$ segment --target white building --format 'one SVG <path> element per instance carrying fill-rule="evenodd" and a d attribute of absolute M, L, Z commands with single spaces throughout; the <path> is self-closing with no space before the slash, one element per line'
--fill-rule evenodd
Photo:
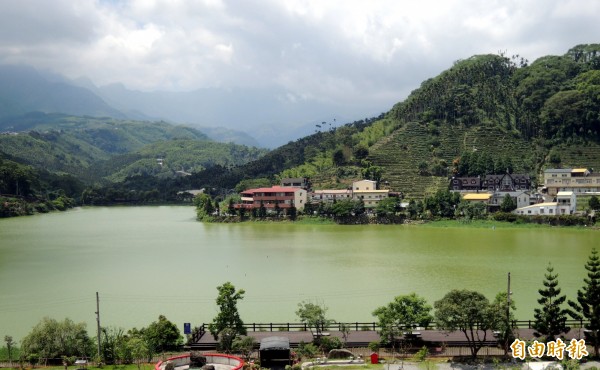
<path fill-rule="evenodd" d="M 361 180 L 353 183 L 352 186 L 352 199 L 357 200 L 362 200 L 366 208 L 375 208 L 381 200 L 389 197 L 389 190 L 377 190 L 377 182 L 372 180 Z"/>
<path fill-rule="evenodd" d="M 576 209 L 576 196 L 574 192 L 570 191 L 563 191 L 557 193 L 556 202 L 551 202 L 541 203 L 519 208 L 512 212 L 520 215 L 524 215 L 528 216 L 533 215 L 548 215 L 552 216 L 573 214 Z"/>
<path fill-rule="evenodd" d="M 576 209 L 576 194 L 572 191 L 561 191 L 557 193 L 556 200 L 558 204 L 558 209 L 561 214 L 573 214 Z"/>
<path fill-rule="evenodd" d="M 554 196 L 563 191 L 571 191 L 575 193 L 575 195 L 583 195 L 598 194 L 600 191 L 600 173 L 593 173 L 589 170 L 585 168 L 570 168 L 568 169 L 548 169 L 544 171 L 544 185 L 549 195 Z"/>
<path fill-rule="evenodd" d="M 312 202 L 317 202 L 332 203 L 335 199 L 336 201 L 343 200 L 347 200 L 352 199 L 352 191 L 348 189 L 341 190 L 316 190 L 311 193 L 311 198 Z"/>
<path fill-rule="evenodd" d="M 540 215 L 547 215 L 554 216 L 558 214 L 558 202 L 546 202 L 519 208 L 518 208 L 512 212 L 521 215 L 529 216 Z"/>
<path fill-rule="evenodd" d="M 517 208 L 521 208 L 530 205 L 530 194 L 525 191 L 496 191 L 493 195 L 491 200 L 489 204 L 492 206 L 496 206 L 499 207 L 502 203 L 504 199 L 507 194 L 515 201 Z"/>

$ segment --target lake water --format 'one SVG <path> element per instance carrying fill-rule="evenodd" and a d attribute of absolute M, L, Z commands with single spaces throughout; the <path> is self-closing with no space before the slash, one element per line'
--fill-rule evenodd
<path fill-rule="evenodd" d="M 162 206 L 158 207 L 105 207 L 76 209 L 67 212 L 0 220 L 0 337 L 12 334 L 19 341 L 43 316 L 87 322 L 90 335 L 95 333 L 96 292 L 100 293 L 101 325 L 128 328 L 146 326 L 163 314 L 182 328 L 185 321 L 197 325 L 210 322 L 216 314 L 216 287 L 227 281 L 247 291 L 239 309 L 245 322 L 295 322 L 297 304 L 304 300 L 318 301 L 329 307 L 328 316 L 339 321 L 373 321 L 372 310 L 393 300 L 393 296 L 415 292 L 427 298 L 431 304 L 453 288 L 479 290 L 492 300 L 496 292 L 507 290 L 507 273 L 511 272 L 511 286 L 517 306 L 516 316 L 520 319 L 531 319 L 548 261 L 559 275 L 560 288 L 573 300 L 585 274 L 584 265 L 593 246 L 597 246 L 600 233 L 594 230 L 534 228 L 528 229 L 489 229 L 406 226 L 357 226 L 244 223 L 240 224 L 205 224 L 196 222 L 193 207 Z"/>

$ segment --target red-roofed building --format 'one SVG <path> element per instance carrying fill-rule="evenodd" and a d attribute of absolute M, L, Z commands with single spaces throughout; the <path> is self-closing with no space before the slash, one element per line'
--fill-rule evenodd
<path fill-rule="evenodd" d="M 307 200 L 307 191 L 301 188 L 291 187 L 274 186 L 269 188 L 263 188 L 249 189 L 241 192 L 241 203 L 235 205 L 236 208 L 247 208 L 245 209 L 259 208 L 262 203 L 267 210 L 273 210 L 276 204 L 282 209 L 290 208 L 293 204 L 297 210 L 303 210 Z"/>

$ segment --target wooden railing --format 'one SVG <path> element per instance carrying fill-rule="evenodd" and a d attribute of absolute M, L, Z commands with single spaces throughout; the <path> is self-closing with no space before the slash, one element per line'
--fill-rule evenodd
<path fill-rule="evenodd" d="M 291 323 L 245 323 L 244 326 L 247 331 L 266 331 L 270 332 L 285 331 L 303 331 L 316 330 L 303 323 Z M 381 328 L 377 322 L 337 322 L 319 327 L 320 331 L 342 331 L 343 327 L 351 331 L 376 331 Z M 516 320 L 512 322 L 512 327 L 516 329 L 532 329 L 534 324 L 534 320 Z M 590 322 L 583 320 L 567 320 L 566 325 L 571 328 L 583 328 Z M 411 327 L 407 327 L 406 330 L 434 330 L 438 327 L 434 321 L 424 328 L 417 325 Z M 201 333 L 208 331 L 208 324 L 202 324 L 199 328 Z"/>

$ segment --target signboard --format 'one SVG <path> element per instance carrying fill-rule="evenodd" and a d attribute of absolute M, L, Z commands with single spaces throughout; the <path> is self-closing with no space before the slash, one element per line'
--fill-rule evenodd
<path fill-rule="evenodd" d="M 191 323 L 184 323 L 184 334 L 191 334 Z"/>

